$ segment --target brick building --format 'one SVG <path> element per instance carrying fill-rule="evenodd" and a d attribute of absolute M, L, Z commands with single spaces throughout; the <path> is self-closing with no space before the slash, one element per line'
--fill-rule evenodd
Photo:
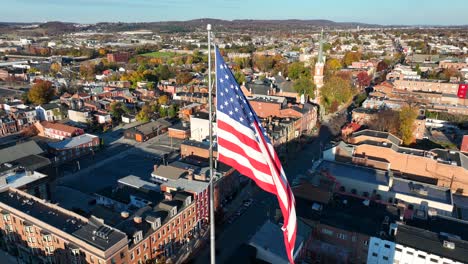
<path fill-rule="evenodd" d="M 369 206 L 364 205 L 362 199 L 349 196 L 342 195 L 336 197 L 338 202 L 322 203 L 316 201 L 315 197 L 311 196 L 307 199 L 301 198 L 296 199 L 297 218 L 313 229 L 310 236 L 305 240 L 302 259 L 309 263 L 366 263 L 368 255 L 369 241 L 371 236 L 388 232 L 388 228 L 390 223 L 398 217 L 396 207 L 387 207 L 381 204 L 375 203 L 370 203 Z"/>
<path fill-rule="evenodd" d="M 128 52 L 119 52 L 115 53 L 109 53 L 106 55 L 109 63 L 127 63 L 129 59 L 130 55 Z"/>
<path fill-rule="evenodd" d="M 24 262 L 31 263 L 72 263 L 119 264 L 128 263 L 128 243 L 127 236 L 122 232 L 105 224 L 98 219 L 93 217 L 87 218 L 13 188 L 3 189 L 0 195 L 0 208 L 1 212 L 0 227 L 2 235 L 2 245 L 3 249 L 16 256 Z"/>
<path fill-rule="evenodd" d="M 49 152 L 55 155 L 55 162 L 58 163 L 69 161 L 80 157 L 92 153 L 99 147 L 100 143 L 99 137 L 94 135 L 88 134 L 85 134 L 77 136 L 71 138 L 65 139 L 61 141 L 48 143 Z"/>
<path fill-rule="evenodd" d="M 54 123 L 47 121 L 43 121 L 41 122 L 37 122 L 36 121 L 35 126 L 39 133 L 39 136 L 48 137 L 48 138 L 57 139 L 63 140 L 63 139 L 81 135 L 85 133 L 83 129 L 59 123 Z"/>
<path fill-rule="evenodd" d="M 353 134 L 349 141 L 356 143 L 346 145 L 340 144 L 331 148 L 334 154 L 326 158 L 329 160 L 334 160 L 344 162 L 350 162 L 360 165 L 393 171 L 395 176 L 436 185 L 449 188 L 454 192 L 459 194 L 466 195 L 468 188 L 468 157 L 461 152 L 441 149 L 435 149 L 428 151 L 402 147 L 394 142 L 389 142 L 384 138 L 388 138 L 388 133 L 364 130 Z M 353 139 L 362 136 L 366 136 L 367 140 L 363 141 Z"/>
<path fill-rule="evenodd" d="M 188 122 L 184 122 L 184 121 L 180 123 L 179 123 L 168 128 L 168 136 L 172 138 L 183 139 L 189 139 L 190 137 L 190 126 Z"/>
<path fill-rule="evenodd" d="M 439 64 L 439 68 L 446 69 L 453 69 L 460 70 L 464 68 L 468 67 L 468 63 L 466 62 L 460 62 L 444 61 L 440 61 Z"/>
<path fill-rule="evenodd" d="M 131 175 L 119 180 L 119 186 L 106 188 L 96 193 L 98 204 L 110 209 L 110 213 L 103 216 L 113 223 L 113 226 L 127 234 L 129 241 L 128 258 L 130 263 L 140 264 L 152 260 L 162 258 L 166 259 L 176 254 L 182 245 L 186 244 L 193 236 L 198 228 L 196 204 L 192 193 L 179 190 L 160 189 L 158 185 L 153 183 L 142 180 L 138 177 Z"/>
<path fill-rule="evenodd" d="M 414 91 L 433 92 L 449 94 L 454 94 L 456 95 L 458 91 L 459 85 L 458 83 L 454 83 L 437 80 L 395 80 L 394 85 L 395 89 L 409 91 Z"/>
<path fill-rule="evenodd" d="M 143 142 L 166 132 L 171 125 L 171 123 L 161 118 L 157 120 L 150 122 L 134 127 L 125 130 L 124 135 L 125 138 L 132 139 L 139 142 Z"/>
<path fill-rule="evenodd" d="M 11 134 L 19 132 L 17 125 L 15 120 L 10 117 L 6 116 L 7 117 L 0 118 L 0 136 L 10 135 Z"/>

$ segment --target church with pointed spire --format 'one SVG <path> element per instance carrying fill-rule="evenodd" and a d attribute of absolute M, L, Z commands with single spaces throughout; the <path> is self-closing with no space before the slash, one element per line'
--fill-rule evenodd
<path fill-rule="evenodd" d="M 324 75 L 325 57 L 323 54 L 323 42 L 324 44 L 323 37 L 323 29 L 322 29 L 320 37 L 319 46 L 318 58 L 316 64 L 315 63 L 314 76 L 314 84 L 316 85 L 316 89 L 315 96 L 317 102 L 321 101 L 320 100 L 320 88 L 322 88 L 324 84 Z"/>

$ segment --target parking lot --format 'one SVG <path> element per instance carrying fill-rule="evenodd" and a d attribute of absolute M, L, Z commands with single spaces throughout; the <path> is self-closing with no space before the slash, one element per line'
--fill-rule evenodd
<path fill-rule="evenodd" d="M 149 178 L 154 164 L 160 158 L 151 153 L 148 153 L 139 149 L 132 149 L 129 153 L 125 153 L 119 157 L 105 162 L 99 166 L 92 166 L 72 175 L 70 175 L 60 179 L 60 184 L 87 193 L 93 193 L 105 187 L 116 185 L 118 179 L 130 175 L 135 175 L 144 178 Z"/>

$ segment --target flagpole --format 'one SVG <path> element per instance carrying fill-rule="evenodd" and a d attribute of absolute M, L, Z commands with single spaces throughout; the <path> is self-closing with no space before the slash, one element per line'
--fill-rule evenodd
<path fill-rule="evenodd" d="M 209 191 L 210 199 L 210 254 L 211 264 L 215 264 L 215 230 L 214 207 L 214 191 L 213 180 L 214 182 L 213 173 L 213 112 L 213 106 L 212 102 L 213 90 L 211 74 L 211 24 L 207 24 L 208 42 L 208 72 L 209 98 L 208 96 L 209 102 L 209 161 L 210 183 L 210 193 Z"/>

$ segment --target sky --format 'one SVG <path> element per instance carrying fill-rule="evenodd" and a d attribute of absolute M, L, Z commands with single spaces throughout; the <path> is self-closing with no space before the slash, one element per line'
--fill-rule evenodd
<path fill-rule="evenodd" d="M 468 25 L 468 0 L 317 0 L 0 0 L 1 11 L 0 22 L 34 22 L 57 21 L 85 23 L 108 22 L 141 22 L 164 21 L 182 21 L 200 18 L 216 18 L 229 20 L 238 19 L 325 19 L 340 22 L 357 22 L 386 25 Z"/>

